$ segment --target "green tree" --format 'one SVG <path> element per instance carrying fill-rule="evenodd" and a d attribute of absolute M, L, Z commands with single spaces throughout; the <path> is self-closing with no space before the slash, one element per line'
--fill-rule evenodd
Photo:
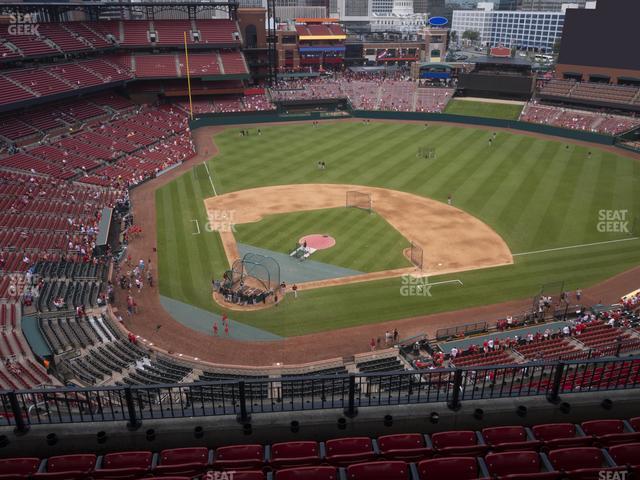
<path fill-rule="evenodd" d="M 474 42 L 479 40 L 480 38 L 480 34 L 478 31 L 472 30 L 467 30 L 463 32 L 462 38 L 465 39 L 469 40 Z"/>

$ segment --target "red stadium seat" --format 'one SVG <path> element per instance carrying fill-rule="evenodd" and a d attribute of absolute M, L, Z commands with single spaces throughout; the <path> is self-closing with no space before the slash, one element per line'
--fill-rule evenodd
<path fill-rule="evenodd" d="M 273 444 L 271 448 L 271 455 L 270 464 L 276 469 L 299 466 L 310 466 L 320 464 L 320 449 L 318 443 L 313 441 L 299 441 L 297 442 L 286 442 Z"/>
<path fill-rule="evenodd" d="M 432 456 L 433 451 L 426 446 L 424 435 L 415 433 L 416 434 L 398 434 L 382 436 L 378 438 L 378 445 L 380 449 L 381 455 L 388 459 L 411 461 L 417 461 Z"/>
<path fill-rule="evenodd" d="M 352 463 L 369 461 L 374 459 L 375 455 L 371 438 L 367 437 L 352 437 L 350 438 L 334 439 L 326 441 L 326 459 L 330 464 L 338 466 L 346 466 Z"/>
<path fill-rule="evenodd" d="M 37 458 L 30 458 L 24 457 L 22 458 L 18 458 L 0 459 L 0 479 L 18 479 L 22 478 L 26 479 L 37 471 L 41 461 Z"/>
<path fill-rule="evenodd" d="M 379 461 L 375 462 L 363 463 L 347 466 L 347 478 L 350 480 L 409 480 L 410 476 L 410 470 L 408 464 L 402 461 Z"/>
<path fill-rule="evenodd" d="M 511 452 L 490 453 L 485 458 L 485 462 L 492 478 L 495 477 L 502 479 L 541 479 L 539 480 L 547 479 L 552 480 L 560 477 L 561 473 L 556 471 L 548 472 L 541 472 L 541 461 L 538 453 L 531 451 L 509 451 Z"/>
<path fill-rule="evenodd" d="M 208 464 L 209 453 L 207 447 L 197 447 L 193 448 L 180 448 L 163 450 L 160 454 L 159 464 L 154 468 L 153 473 L 157 475 L 161 475 L 170 474 L 175 475 L 194 476 L 203 472 Z"/>
<path fill-rule="evenodd" d="M 623 420 L 609 419 L 604 420 L 594 420 L 581 423 L 581 426 L 585 433 L 596 438 L 598 442 L 605 446 L 640 441 L 640 432 L 626 432 Z"/>
<path fill-rule="evenodd" d="M 570 479 L 585 479 L 598 478 L 600 472 L 608 471 L 623 470 L 623 467 L 609 467 L 606 462 L 601 450 L 595 447 L 579 447 L 554 450 L 548 453 L 548 457 L 555 469 L 564 471 L 568 475 Z"/>
<path fill-rule="evenodd" d="M 310 467 L 300 467 L 280 470 L 275 473 L 275 480 L 337 480 L 339 476 L 337 468 L 330 466 L 314 466 Z"/>
<path fill-rule="evenodd" d="M 640 417 L 634 417 L 629 420 L 630 425 L 632 426 L 634 430 L 640 432 Z"/>
<path fill-rule="evenodd" d="M 186 477 L 180 476 L 178 477 L 174 476 L 168 477 L 162 476 L 164 477 L 145 477 L 145 480 L 192 480 L 192 477 Z"/>
<path fill-rule="evenodd" d="M 261 468 L 264 464 L 264 455 L 263 446 L 256 444 L 250 444 L 246 445 L 237 445 L 221 447 L 216 450 L 213 465 L 215 469 L 229 470 L 242 469 L 249 470 Z"/>
<path fill-rule="evenodd" d="M 571 423 L 555 423 L 553 424 L 547 424 L 537 425 L 532 428 L 535 438 L 542 441 L 544 446 L 549 449 L 565 448 L 587 446 L 592 446 L 593 442 L 592 437 L 582 436 L 577 436 L 576 426 Z"/>
<path fill-rule="evenodd" d="M 61 480 L 82 480 L 86 478 L 91 471 L 95 468 L 96 462 L 96 455 L 92 454 L 78 454 L 74 455 L 56 456 L 48 458 L 45 472 L 38 473 L 34 474 L 32 478 L 36 479 Z"/>
<path fill-rule="evenodd" d="M 492 427 L 483 429 L 482 434 L 491 450 L 497 451 L 518 450 L 536 450 L 543 444 L 538 440 L 529 440 L 525 428 L 521 426 L 505 426 L 503 427 Z"/>
<path fill-rule="evenodd" d="M 478 478 L 478 467 L 476 458 L 472 457 L 448 457 L 446 458 L 439 458 L 424 460 L 417 465 L 420 480 L 433 480 L 452 479 L 459 480 L 473 480 Z"/>
<path fill-rule="evenodd" d="M 478 437 L 474 431 L 448 431 L 435 433 L 431 435 L 431 440 L 437 456 L 481 456 L 488 450 L 488 446 L 479 443 Z"/>
<path fill-rule="evenodd" d="M 108 454 L 104 456 L 101 467 L 93 471 L 92 477 L 96 479 L 123 480 L 134 479 L 143 476 L 150 471 L 153 454 L 147 451 L 133 451 L 131 452 L 121 452 Z"/>
<path fill-rule="evenodd" d="M 635 472 L 640 473 L 640 443 L 632 443 L 628 444 L 621 444 L 610 447 L 608 451 L 610 455 L 617 465 L 623 466 L 629 466 L 633 467 Z"/>

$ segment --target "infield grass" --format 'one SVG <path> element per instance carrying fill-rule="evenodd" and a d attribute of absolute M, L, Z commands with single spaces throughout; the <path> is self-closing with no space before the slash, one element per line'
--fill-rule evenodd
<path fill-rule="evenodd" d="M 332 236 L 336 241 L 336 245 L 328 249 L 316 251 L 310 258 L 313 260 L 363 272 L 373 272 L 411 266 L 410 262 L 403 256 L 403 249 L 409 247 L 410 243 L 381 216 L 359 209 L 346 207 L 270 215 L 258 222 L 236 225 L 236 241 L 269 250 L 289 254 L 297 244 L 298 239 L 309 234 L 324 234 Z"/>
<path fill-rule="evenodd" d="M 262 136 L 240 137 L 238 127 L 225 130 L 214 139 L 222 152 L 207 163 L 218 193 L 269 185 L 300 183 L 343 183 L 368 185 L 405 191 L 445 202 L 450 193 L 455 204 L 494 228 L 505 240 L 513 253 L 518 253 L 637 237 L 640 206 L 640 162 L 595 148 L 501 132 L 490 147 L 486 130 L 453 126 L 374 122 L 370 124 L 338 122 L 313 125 L 261 126 Z M 400 292 L 400 278 L 300 292 L 299 299 L 282 303 L 278 309 L 233 314 L 232 318 L 284 336 L 289 336 L 494 303 L 534 295 L 542 284 L 564 279 L 567 289 L 584 288 L 640 263 L 640 241 L 635 240 L 515 257 L 515 265 L 430 278 L 433 282 L 459 277 L 465 287 L 447 285 L 432 287 L 432 297 L 403 297 Z M 210 298 L 210 281 L 228 267 L 218 235 L 207 231 L 203 199 L 213 195 L 205 167 L 198 166 L 156 192 L 160 288 L 161 294 L 219 313 L 220 309 Z M 630 233 L 601 232 L 598 228 L 600 210 L 628 210 Z M 419 148 L 436 146 L 436 159 L 416 158 Z M 325 171 L 315 169 L 318 159 L 328 163 Z M 196 235 L 196 223 L 197 219 L 201 233 Z"/>
<path fill-rule="evenodd" d="M 493 118 L 511 120 L 517 120 L 524 105 L 498 103 L 482 102 L 467 100 L 452 99 L 447 105 L 445 109 L 445 113 L 451 114 L 471 116 Z"/>

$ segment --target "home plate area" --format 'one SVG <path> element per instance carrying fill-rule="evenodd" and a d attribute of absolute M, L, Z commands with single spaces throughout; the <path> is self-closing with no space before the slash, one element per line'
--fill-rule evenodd
<path fill-rule="evenodd" d="M 290 252 L 290 256 L 303 261 L 310 257 L 312 254 L 318 250 L 324 250 L 332 247 L 336 244 L 336 240 L 332 236 L 321 234 L 310 234 L 300 238 L 296 247 Z"/>

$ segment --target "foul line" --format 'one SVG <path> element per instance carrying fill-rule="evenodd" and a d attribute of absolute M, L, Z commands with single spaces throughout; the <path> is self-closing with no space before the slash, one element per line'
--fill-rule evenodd
<path fill-rule="evenodd" d="M 640 237 L 632 237 L 630 238 L 620 239 L 593 243 L 577 245 L 554 248 L 535 251 L 512 254 L 513 257 L 520 256 L 542 253 L 572 249 L 608 244 L 636 240 L 640 239 Z"/>
<path fill-rule="evenodd" d="M 464 285 L 462 281 L 458 279 L 452 279 L 454 280 L 449 280 L 445 281 L 430 283 L 429 283 L 424 286 L 431 286 L 443 284 L 456 283 L 462 286 Z"/>
<path fill-rule="evenodd" d="M 206 160 L 203 164 L 207 172 L 208 177 L 213 191 L 215 196 L 217 196 L 217 192 L 216 192 L 208 167 L 207 162 Z"/>

